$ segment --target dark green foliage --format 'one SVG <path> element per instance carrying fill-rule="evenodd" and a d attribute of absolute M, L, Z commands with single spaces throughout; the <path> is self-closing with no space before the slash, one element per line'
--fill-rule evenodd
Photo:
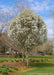
<path fill-rule="evenodd" d="M 15 59 L 15 62 L 19 62 L 20 61 Z"/>
<path fill-rule="evenodd" d="M 14 72 L 15 69 L 16 70 L 18 70 L 18 68 L 13 66 L 10 66 L 11 69 L 9 69 L 4 63 L 1 67 L 0 65 L 0 73 L 5 74 L 3 75 L 8 75 L 8 72 Z M 14 69 L 13 71 L 12 69 L 13 69 Z"/>
<path fill-rule="evenodd" d="M 19 53 L 18 57 L 21 58 L 22 58 L 22 53 Z M 24 53 L 24 59 L 26 57 Z"/>
<path fill-rule="evenodd" d="M 18 61 L 23 61 L 21 59 Z M 24 61 L 25 61 L 25 60 L 24 59 Z"/>
<path fill-rule="evenodd" d="M 9 69 L 8 72 L 15 72 L 11 69 Z"/>
<path fill-rule="evenodd" d="M 5 59 L 6 62 L 8 62 L 8 59 Z"/>
<path fill-rule="evenodd" d="M 19 53 L 19 57 L 22 58 L 22 53 Z"/>
<path fill-rule="evenodd" d="M 18 68 L 17 67 L 13 67 L 14 70 L 18 70 Z"/>
<path fill-rule="evenodd" d="M 8 59 L 0 59 L 0 63 L 5 61 L 8 62 Z"/>
<path fill-rule="evenodd" d="M 2 74 L 8 75 L 8 73 L 7 69 L 3 69 L 2 72 Z"/>
<path fill-rule="evenodd" d="M 30 62 L 36 62 L 36 60 L 34 59 Z"/>
<path fill-rule="evenodd" d="M 43 58 L 42 60 L 41 58 L 41 62 L 44 62 Z"/>
<path fill-rule="evenodd" d="M 0 74 L 2 71 L 0 67 L 0 69 Z"/>
<path fill-rule="evenodd" d="M 2 59 L 1 58 L 0 63 L 5 61 Z"/>
<path fill-rule="evenodd" d="M 52 55 L 52 52 L 51 52 L 49 53 L 48 54 L 48 55 Z"/>
<path fill-rule="evenodd" d="M 45 59 L 46 63 L 48 60 L 46 57 Z"/>
<path fill-rule="evenodd" d="M 29 59 L 30 62 L 36 62 L 36 60 L 34 59 Z"/>
<path fill-rule="evenodd" d="M 38 60 L 36 60 L 36 62 L 41 62 Z"/>
<path fill-rule="evenodd" d="M 2 68 L 6 68 L 8 67 L 4 64 L 0 67 Z"/>
<path fill-rule="evenodd" d="M 42 56 L 44 56 L 44 53 L 41 53 Z"/>
<path fill-rule="evenodd" d="M 18 70 L 18 68 L 13 66 L 11 66 L 9 67 L 15 70 Z"/>
<path fill-rule="evenodd" d="M 11 60 L 9 61 L 13 62 L 15 61 Z"/>
<path fill-rule="evenodd" d="M 33 59 L 29 59 L 30 63 L 32 60 Z"/>

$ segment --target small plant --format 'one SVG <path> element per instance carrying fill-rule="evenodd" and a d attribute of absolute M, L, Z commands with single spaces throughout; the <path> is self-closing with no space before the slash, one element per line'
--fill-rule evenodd
<path fill-rule="evenodd" d="M 7 66 L 5 69 L 9 70 L 9 68 Z"/>
<path fill-rule="evenodd" d="M 30 63 L 32 60 L 33 59 L 29 59 Z"/>
<path fill-rule="evenodd" d="M 42 60 L 41 58 L 41 62 L 44 62 L 43 58 Z"/>
<path fill-rule="evenodd" d="M 52 55 L 52 52 L 51 52 L 49 53 L 48 54 L 48 55 Z"/>
<path fill-rule="evenodd" d="M 6 68 L 7 67 L 4 63 L 1 67 L 2 68 Z"/>
<path fill-rule="evenodd" d="M 0 69 L 0 74 L 2 71 L 0 67 Z"/>
<path fill-rule="evenodd" d="M 8 71 L 5 69 L 3 69 L 2 72 L 2 74 L 8 75 Z"/>
<path fill-rule="evenodd" d="M 23 61 L 21 59 L 18 61 Z M 24 61 L 25 61 L 25 60 L 24 59 Z"/>
<path fill-rule="evenodd" d="M 18 70 L 18 68 L 17 67 L 13 67 L 14 70 Z"/>
<path fill-rule="evenodd" d="M 3 62 L 5 61 L 2 59 L 0 59 L 0 63 Z"/>
<path fill-rule="evenodd" d="M 33 59 L 32 62 L 33 62 L 37 61 Z"/>
<path fill-rule="evenodd" d="M 15 72 L 11 69 L 9 69 L 8 72 Z"/>
<path fill-rule="evenodd" d="M 18 70 L 18 68 L 13 66 L 11 66 L 9 67 L 15 69 L 13 70 Z"/>
<path fill-rule="evenodd" d="M 41 53 L 42 56 L 44 56 L 44 53 Z"/>
<path fill-rule="evenodd" d="M 38 60 L 36 60 L 36 62 L 41 62 Z"/>
<path fill-rule="evenodd" d="M 48 61 L 47 57 L 46 59 L 45 57 L 45 61 Z"/>
<path fill-rule="evenodd" d="M 14 62 L 12 59 L 11 62 Z"/>
<path fill-rule="evenodd" d="M 16 62 L 18 62 L 20 61 L 15 59 Z"/>
<path fill-rule="evenodd" d="M 7 61 L 9 60 L 5 59 L 6 62 L 9 62 Z"/>
<path fill-rule="evenodd" d="M 36 62 L 36 60 L 34 59 L 29 59 L 30 62 Z"/>

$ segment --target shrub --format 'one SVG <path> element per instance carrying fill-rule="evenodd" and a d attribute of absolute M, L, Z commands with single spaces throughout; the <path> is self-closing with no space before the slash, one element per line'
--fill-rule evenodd
<path fill-rule="evenodd" d="M 20 61 L 15 59 L 16 62 L 18 62 Z"/>
<path fill-rule="evenodd" d="M 5 61 L 2 59 L 0 59 L 0 63 L 3 62 Z"/>
<path fill-rule="evenodd" d="M 0 74 L 2 71 L 0 67 L 0 69 Z"/>
<path fill-rule="evenodd" d="M 4 63 L 1 67 L 2 68 L 6 68 L 7 67 Z"/>
<path fill-rule="evenodd" d="M 9 67 L 15 69 L 13 70 L 18 70 L 18 68 L 13 66 L 11 66 Z"/>
<path fill-rule="evenodd" d="M 18 70 L 18 68 L 17 67 L 13 67 L 14 70 Z"/>
<path fill-rule="evenodd" d="M 6 62 L 8 62 L 8 59 L 5 59 Z"/>
<path fill-rule="evenodd" d="M 14 62 L 12 59 L 11 62 Z"/>
<path fill-rule="evenodd" d="M 36 62 L 36 60 L 34 59 L 29 59 L 30 62 Z"/>
<path fill-rule="evenodd" d="M 8 72 L 13 72 L 13 70 L 11 69 L 9 69 Z"/>
<path fill-rule="evenodd" d="M 37 61 L 33 59 L 32 62 L 33 62 Z"/>
<path fill-rule="evenodd" d="M 9 68 L 7 66 L 5 69 L 9 70 Z"/>
<path fill-rule="evenodd" d="M 44 56 L 44 53 L 41 53 L 42 56 Z"/>
<path fill-rule="evenodd" d="M 41 59 L 41 63 L 42 62 L 45 60 Z"/>
<path fill-rule="evenodd" d="M 18 61 L 23 61 L 21 59 Z M 25 60 L 24 59 L 24 61 L 25 61 Z"/>
<path fill-rule="evenodd" d="M 19 53 L 19 57 L 22 58 L 22 53 Z"/>
<path fill-rule="evenodd" d="M 41 62 L 38 60 L 36 60 L 36 62 Z"/>
<path fill-rule="evenodd" d="M 48 55 L 52 55 L 52 52 L 51 52 L 49 53 L 48 54 Z"/>
<path fill-rule="evenodd" d="M 45 61 L 48 61 L 47 57 L 46 59 L 45 57 Z"/>
<path fill-rule="evenodd" d="M 29 59 L 30 63 L 32 60 L 33 59 Z"/>
<path fill-rule="evenodd" d="M 2 74 L 8 75 L 8 71 L 5 69 L 3 69 L 2 72 Z"/>

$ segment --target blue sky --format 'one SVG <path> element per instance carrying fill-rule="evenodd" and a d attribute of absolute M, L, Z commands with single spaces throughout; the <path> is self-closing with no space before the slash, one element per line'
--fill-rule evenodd
<path fill-rule="evenodd" d="M 24 1 L 26 4 L 27 6 L 28 4 L 31 5 L 31 9 L 37 14 L 42 16 L 44 20 L 47 25 L 48 33 L 48 37 L 51 38 L 52 36 L 53 31 L 52 33 L 53 23 L 53 21 L 51 17 L 49 17 L 49 15 L 52 9 L 53 11 L 54 9 L 54 0 L 24 0 Z M 12 9 L 14 2 L 16 2 L 16 0 L 0 0 L 0 11 L 1 9 L 5 11 L 9 9 Z"/>

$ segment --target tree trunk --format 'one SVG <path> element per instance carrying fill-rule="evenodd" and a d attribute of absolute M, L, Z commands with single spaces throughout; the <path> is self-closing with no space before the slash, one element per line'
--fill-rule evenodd
<path fill-rule="evenodd" d="M 22 62 L 24 62 L 24 60 L 25 56 L 24 58 L 25 52 L 23 48 L 22 55 Z"/>
<path fill-rule="evenodd" d="M 27 63 L 27 69 L 29 66 L 29 58 L 28 60 L 29 56 L 27 51 L 26 55 Z"/>
<path fill-rule="evenodd" d="M 24 62 L 24 53 L 22 53 L 22 62 Z"/>
<path fill-rule="evenodd" d="M 27 67 L 29 67 L 28 56 L 27 57 Z"/>

